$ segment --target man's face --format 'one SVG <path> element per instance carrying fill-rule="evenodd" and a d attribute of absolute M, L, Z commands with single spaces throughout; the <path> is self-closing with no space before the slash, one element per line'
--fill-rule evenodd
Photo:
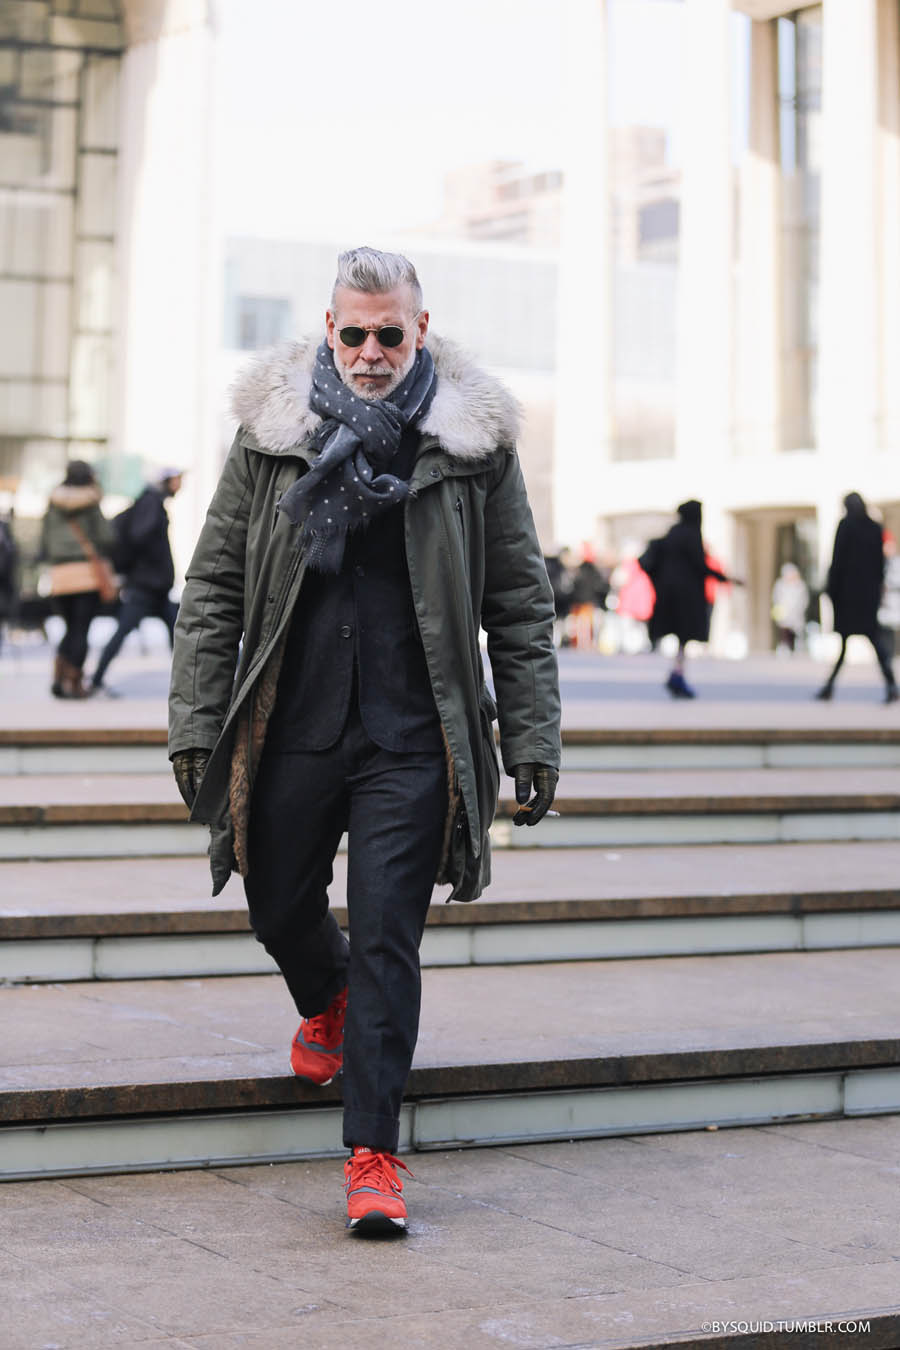
<path fill-rule="evenodd" d="M 429 317 L 426 310 L 416 315 L 411 290 L 404 285 L 386 292 L 375 294 L 339 287 L 335 297 L 335 306 L 326 313 L 327 340 L 334 353 L 335 365 L 342 379 L 357 396 L 370 401 L 385 398 L 398 386 L 413 364 L 416 352 L 424 346 Z M 402 342 L 396 347 L 381 346 L 377 339 L 377 330 L 387 326 L 396 326 L 405 330 Z M 352 326 L 367 330 L 365 342 L 360 347 L 351 347 L 341 341 L 340 330 Z"/>

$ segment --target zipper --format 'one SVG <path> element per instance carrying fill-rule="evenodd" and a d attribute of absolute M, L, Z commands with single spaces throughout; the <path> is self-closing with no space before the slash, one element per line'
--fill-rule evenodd
<path fill-rule="evenodd" d="M 465 545 L 466 537 L 465 525 L 463 513 L 463 504 L 461 498 L 457 496 L 454 509 L 457 514 L 463 544 Z"/>

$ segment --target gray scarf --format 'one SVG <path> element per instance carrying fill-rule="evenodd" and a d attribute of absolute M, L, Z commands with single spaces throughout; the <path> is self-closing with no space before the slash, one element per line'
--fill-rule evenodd
<path fill-rule="evenodd" d="M 337 573 L 341 569 L 348 532 L 366 525 L 376 515 L 398 504 L 408 496 L 409 484 L 387 471 L 405 429 L 423 421 L 436 391 L 436 376 L 430 351 L 419 349 L 412 367 L 388 400 L 367 401 L 358 397 L 339 377 L 328 342 L 323 341 L 317 352 L 308 406 L 323 419 L 314 437 L 319 452 L 306 473 L 283 494 L 278 507 L 294 525 L 301 526 L 300 543 L 307 565 L 318 571 Z"/>

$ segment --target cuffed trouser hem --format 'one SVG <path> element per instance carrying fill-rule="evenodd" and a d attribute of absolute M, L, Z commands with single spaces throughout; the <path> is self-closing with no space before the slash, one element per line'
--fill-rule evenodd
<path fill-rule="evenodd" d="M 352 1110 L 346 1110 L 343 1119 L 343 1141 L 346 1148 L 367 1147 L 378 1151 L 395 1153 L 399 1144 L 399 1119 L 392 1117 Z"/>

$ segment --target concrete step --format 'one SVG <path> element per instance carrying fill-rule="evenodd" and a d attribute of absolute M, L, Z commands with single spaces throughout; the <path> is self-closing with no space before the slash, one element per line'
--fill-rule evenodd
<path fill-rule="evenodd" d="M 900 843 L 637 847 L 617 852 L 577 848 L 497 851 L 492 884 L 481 901 L 471 905 L 445 904 L 446 889 L 436 889 L 421 953 L 424 965 L 519 963 L 748 951 L 811 950 L 900 944 Z M 241 880 L 234 876 L 220 896 L 211 900 L 207 862 L 197 857 L 0 862 L 0 980 L 32 982 L 264 973 L 273 969 L 269 957 L 249 933 Z M 337 857 L 331 901 L 339 921 L 346 926 L 346 858 Z"/>
<path fill-rule="evenodd" d="M 735 725 L 668 727 L 565 727 L 563 731 L 563 768 L 571 770 L 646 770 L 707 768 L 900 767 L 900 729 L 892 726 L 827 727 L 743 726 Z M 164 726 L 82 726 L 0 728 L 0 775 L 168 773 L 167 735 Z"/>
<path fill-rule="evenodd" d="M 900 1112 L 900 1050 L 894 953 L 869 949 L 851 952 L 728 956 L 536 965 L 527 972 L 508 966 L 426 970 L 421 1033 L 403 1111 L 402 1148 L 424 1149 Z M 16 1177 L 263 1161 L 341 1152 L 339 1086 L 315 1089 L 284 1072 L 297 1016 L 279 976 L 25 986 L 2 991 L 7 1032 L 0 1056 L 0 1176 Z"/>
<path fill-rule="evenodd" d="M 900 840 L 900 769 L 773 769 L 665 771 L 644 774 L 572 772 L 562 774 L 556 805 L 560 818 L 545 820 L 539 829 L 513 828 L 512 780 L 504 776 L 493 838 L 497 848 L 613 847 L 631 845 L 797 842 L 819 840 Z M 118 857 L 206 853 L 206 829 L 190 824 L 170 774 L 6 776 L 0 779 L 0 859 L 70 857 Z"/>

